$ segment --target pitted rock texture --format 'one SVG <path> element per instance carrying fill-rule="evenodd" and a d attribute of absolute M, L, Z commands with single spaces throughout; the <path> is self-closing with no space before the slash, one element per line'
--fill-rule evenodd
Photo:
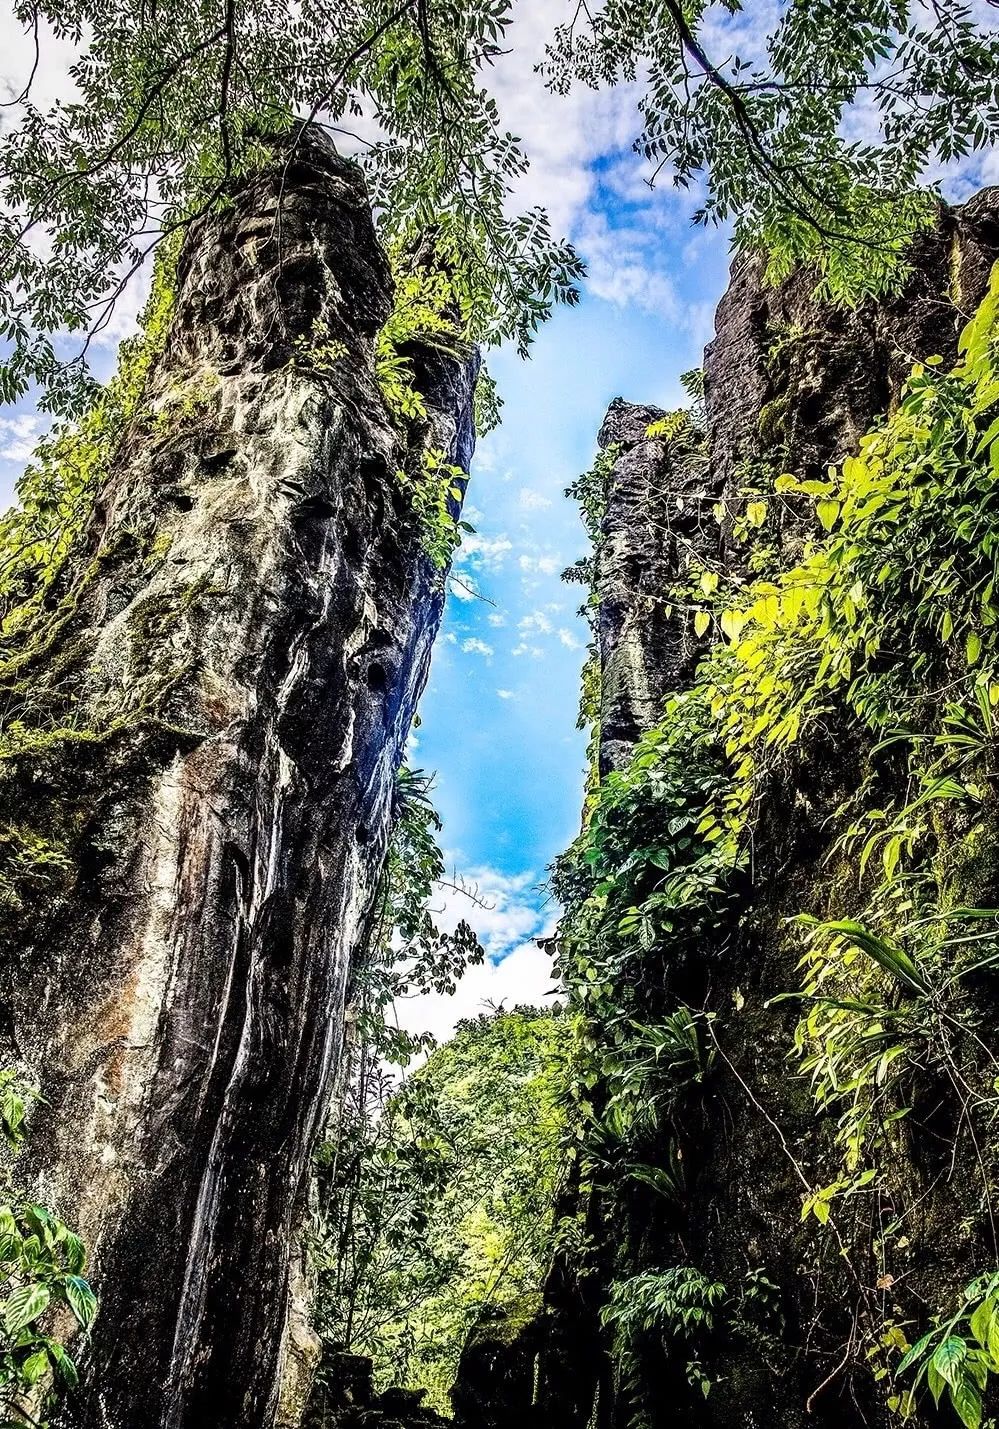
<path fill-rule="evenodd" d="M 863 433 L 897 402 L 900 390 L 914 362 L 938 353 L 949 366 L 956 359 L 958 335 L 984 297 L 999 245 L 999 189 L 985 189 L 959 209 L 941 205 L 936 225 L 916 238 L 909 255 L 909 274 L 898 296 L 849 310 L 814 300 L 814 275 L 802 271 L 776 287 L 765 282 L 761 260 L 741 257 L 733 265 L 729 287 L 717 309 L 714 340 L 706 348 L 704 366 L 711 478 L 714 489 L 734 500 L 736 489 L 746 485 L 755 463 L 762 463 L 764 472 L 788 468 L 803 477 L 824 477 L 827 465 L 854 452 Z"/>
<path fill-rule="evenodd" d="M 387 840 L 395 776 L 442 610 L 442 577 L 427 561 L 394 473 L 415 456 L 390 422 L 374 378 L 373 338 L 391 308 L 391 281 L 360 175 L 317 131 L 300 130 L 272 170 L 241 187 L 226 210 L 193 224 L 180 257 L 174 322 L 135 423 L 105 480 L 59 593 L 67 613 L 38 657 L 39 678 L 60 669 L 72 724 L 95 739 L 60 738 L 4 766 L 4 802 L 22 825 L 50 828 L 54 809 L 71 833 L 75 870 L 57 900 L 23 908 L 0 953 L 7 986 L 3 1049 L 37 1078 L 48 1104 L 31 1137 L 30 1171 L 43 1195 L 88 1239 L 101 1307 L 80 1393 L 60 1422 L 88 1429 L 265 1429 L 276 1419 L 281 1373 L 308 1379 L 313 1344 L 299 1323 L 286 1331 L 293 1250 L 303 1211 L 309 1160 L 340 1049 L 345 977 L 366 933 Z M 475 366 L 431 353 L 420 368 L 430 420 L 425 442 L 468 464 Z"/>
<path fill-rule="evenodd" d="M 667 440 L 647 437 L 649 425 L 665 415 L 661 409 L 617 400 L 610 406 L 598 435 L 598 447 L 615 452 L 613 473 L 607 484 L 605 509 L 596 561 L 598 592 L 597 642 L 601 668 L 601 731 L 599 763 L 601 775 L 628 763 L 638 737 L 659 721 L 665 695 L 688 680 L 701 647 L 688 623 L 678 616 L 663 577 L 664 572 L 680 570 L 721 543 L 717 525 L 712 525 L 704 472 L 675 457 Z"/>
<path fill-rule="evenodd" d="M 950 364 L 956 359 L 958 335 L 984 296 L 999 249 L 999 189 L 987 189 L 960 208 L 942 207 L 937 225 L 918 239 L 910 256 L 911 273 L 898 297 L 851 310 L 833 308 L 813 298 L 814 276 L 801 272 L 777 287 L 766 283 L 760 260 L 738 258 L 716 314 L 716 335 L 704 353 L 705 426 L 703 456 L 692 461 L 667 440 L 646 436 L 649 425 L 665 414 L 660 408 L 614 400 L 598 433 L 599 448 L 616 450 L 596 560 L 601 698 L 600 772 L 627 765 L 635 739 L 660 720 L 664 695 L 685 687 L 705 646 L 693 630 L 689 599 L 681 591 L 691 569 L 706 565 L 740 566 L 745 553 L 732 538 L 733 522 L 745 511 L 745 489 L 757 482 L 763 491 L 784 469 L 805 477 L 824 477 L 827 467 L 856 451 L 861 437 L 896 401 L 913 362 L 937 354 Z M 802 529 L 785 513 L 779 534 L 787 547 L 800 545 Z M 713 511 L 718 504 L 726 512 L 720 524 Z"/>

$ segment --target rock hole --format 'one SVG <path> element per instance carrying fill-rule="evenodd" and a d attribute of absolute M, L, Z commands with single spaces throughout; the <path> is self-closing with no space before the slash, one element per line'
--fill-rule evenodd
<path fill-rule="evenodd" d="M 359 844 L 364 845 L 370 843 L 370 832 L 365 824 L 359 823 L 356 829 L 356 839 Z"/>
<path fill-rule="evenodd" d="M 329 501 L 319 495 L 308 498 L 299 504 L 297 511 L 299 515 L 308 518 L 319 520 L 329 519 L 335 515 L 335 508 Z"/>
<path fill-rule="evenodd" d="M 218 473 L 231 463 L 236 455 L 235 449 L 227 449 L 203 455 L 202 460 L 202 465 L 210 475 Z"/>
<path fill-rule="evenodd" d="M 367 667 L 366 676 L 369 688 L 375 692 L 384 692 L 387 687 L 387 675 L 384 665 L 378 661 L 371 661 Z"/>

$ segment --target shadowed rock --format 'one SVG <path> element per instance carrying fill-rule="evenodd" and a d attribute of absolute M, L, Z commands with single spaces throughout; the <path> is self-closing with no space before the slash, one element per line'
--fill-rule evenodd
<path fill-rule="evenodd" d="M 220 212 L 193 223 L 180 256 L 173 323 L 133 424 L 96 494 L 95 506 L 59 583 L 59 617 L 21 669 L 62 702 L 62 724 L 3 764 L 4 811 L 22 828 L 59 829 L 70 869 L 57 894 L 24 895 L 1 915 L 7 1052 L 37 1077 L 48 1104 L 32 1135 L 30 1166 L 41 1192 L 87 1237 L 101 1306 L 82 1390 L 60 1422 L 104 1429 L 265 1429 L 275 1421 L 284 1373 L 284 1418 L 294 1414 L 316 1350 L 298 1315 L 286 1331 L 309 1160 L 339 1054 L 345 977 L 365 935 L 388 836 L 394 780 L 442 611 L 442 576 L 428 562 L 394 473 L 413 456 L 389 419 L 374 376 L 373 338 L 390 310 L 393 289 L 360 174 L 316 131 L 305 131 Z M 422 366 L 430 445 L 467 464 L 475 366 L 430 353 Z"/>

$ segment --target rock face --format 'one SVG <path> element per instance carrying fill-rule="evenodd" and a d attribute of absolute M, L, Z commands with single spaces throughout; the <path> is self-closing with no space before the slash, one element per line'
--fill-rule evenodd
<path fill-rule="evenodd" d="M 646 1362 L 642 1423 L 704 1429 L 884 1425 L 892 1419 L 884 1404 L 840 1375 L 843 1347 L 857 1331 L 857 1304 L 883 1322 L 914 1324 L 943 1281 L 961 1284 L 994 1260 L 981 1209 L 957 1203 L 961 1178 L 939 1175 L 932 1145 L 899 1138 L 891 1174 L 920 1189 L 918 1221 L 898 1256 L 900 1285 L 861 1282 L 848 1256 L 817 1249 L 801 1218 L 802 1186 L 819 1185 L 821 1137 L 807 1085 L 787 1065 L 798 1010 L 768 1005 L 768 998 L 800 984 L 795 967 L 800 950 L 780 934 L 786 916 L 821 903 L 832 876 L 826 860 L 836 834 L 835 813 L 863 775 L 863 751 L 841 743 L 830 724 L 825 748 L 810 747 L 782 782 L 765 791 L 755 824 L 752 870 L 727 927 L 693 959 L 671 961 L 661 949 L 646 970 L 640 1021 L 655 1024 L 681 1005 L 713 1012 L 722 1028 L 724 1058 L 674 1134 L 688 1191 L 681 1207 L 637 1184 L 601 1227 L 598 1192 L 590 1194 L 588 1231 L 603 1248 L 578 1278 L 561 1258 L 548 1285 L 548 1317 L 556 1332 L 541 1355 L 539 1382 L 548 1424 L 624 1429 L 635 1410 L 613 1372 L 594 1282 L 677 1265 L 701 1267 L 730 1286 L 759 1266 L 767 1278 L 751 1327 L 719 1334 L 692 1373 L 680 1337 L 671 1350 L 665 1333 Z M 961 209 L 943 211 L 937 229 L 916 244 L 910 278 L 899 298 L 843 314 L 814 302 L 805 276 L 768 288 L 755 262 L 737 261 L 705 358 L 704 453 L 694 465 L 670 440 L 645 435 L 659 410 L 615 401 L 598 438 L 613 457 L 594 569 L 600 673 L 600 772 L 622 768 L 638 735 L 661 721 L 664 695 L 688 687 L 702 643 L 695 634 L 689 604 L 673 594 L 693 565 L 743 571 L 747 547 L 731 539 L 756 483 L 788 470 L 810 478 L 853 452 L 877 415 L 891 409 L 913 361 L 936 354 L 954 361 L 959 331 L 984 296 L 999 249 L 999 191 L 991 189 Z M 775 539 L 792 555 L 801 545 L 800 517 L 780 516 Z M 670 1165 L 666 1136 L 651 1160 Z M 981 898 L 992 907 L 999 888 L 994 879 Z M 722 522 L 704 517 L 721 504 Z"/>
<path fill-rule="evenodd" d="M 717 548 L 717 527 L 712 536 L 705 506 L 710 500 L 703 472 L 689 469 L 667 440 L 647 437 L 649 425 L 665 415 L 660 409 L 614 401 L 599 431 L 598 447 L 615 458 L 607 484 L 596 580 L 599 597 L 597 631 L 601 676 L 599 773 L 627 764 L 637 738 L 657 722 L 665 694 L 683 685 L 700 650 L 689 624 L 677 619 L 664 592 L 663 572 L 676 570 L 713 540 Z"/>
<path fill-rule="evenodd" d="M 599 431 L 598 448 L 614 452 L 594 579 L 599 601 L 598 640 L 601 673 L 600 772 L 625 764 L 637 736 L 657 723 L 665 693 L 685 687 L 706 644 L 696 637 L 689 615 L 666 592 L 693 565 L 721 558 L 736 567 L 743 555 L 730 538 L 733 521 L 742 514 L 747 486 L 788 469 L 804 477 L 824 476 L 827 466 L 851 454 L 877 417 L 891 408 L 914 361 L 936 354 L 953 363 L 958 336 L 985 294 L 993 261 L 999 253 L 999 191 L 990 188 L 959 209 L 942 208 L 938 225 L 913 245 L 910 277 L 899 297 L 848 311 L 815 302 L 814 280 L 802 272 L 776 288 L 765 283 L 759 260 L 738 259 L 716 314 L 716 332 L 704 355 L 705 456 L 693 462 L 667 438 L 648 438 L 648 426 L 665 415 L 661 409 L 614 400 Z M 711 512 L 717 502 L 727 508 L 721 531 Z M 801 534 L 787 524 L 781 534 L 789 547 Z"/>
<path fill-rule="evenodd" d="M 79 1399 L 64 1410 L 64 1424 L 109 1429 L 265 1429 L 275 1421 L 282 1370 L 307 1375 L 313 1348 L 301 1326 L 283 1333 L 290 1303 L 290 1261 L 304 1207 L 308 1162 L 338 1056 L 346 972 L 367 931 L 389 830 L 393 785 L 443 606 L 442 578 L 425 556 L 395 471 L 420 465 L 389 419 L 374 377 L 373 339 L 391 307 L 391 281 L 359 173 L 318 133 L 302 130 L 273 170 L 244 185 L 224 212 L 193 224 L 180 256 L 174 317 L 133 426 L 100 483 L 93 512 L 62 576 L 47 627 L 17 662 L 18 692 L 35 679 L 59 712 L 3 762 L 4 807 L 19 829 L 37 828 L 61 853 L 59 885 L 3 914 L 4 1050 L 37 1079 L 48 1104 L 31 1134 L 30 1166 L 40 1191 L 85 1236 L 102 1305 Z M 429 419 L 422 441 L 468 467 L 475 363 L 415 353 Z"/>

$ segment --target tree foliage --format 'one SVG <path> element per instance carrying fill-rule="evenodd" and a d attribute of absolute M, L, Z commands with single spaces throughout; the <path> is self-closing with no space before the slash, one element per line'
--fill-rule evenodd
<path fill-rule="evenodd" d="M 803 263 L 818 267 L 826 293 L 851 300 L 899 283 L 906 246 L 917 229 L 933 220 L 934 202 L 922 183 L 926 170 L 991 146 L 999 135 L 999 38 L 972 0 L 869 0 L 801 0 L 775 8 L 776 21 L 767 33 L 739 0 L 608 0 L 598 10 L 578 6 L 571 21 L 559 27 L 544 67 L 551 86 L 564 93 L 576 80 L 595 87 L 626 82 L 644 84 L 637 148 L 653 166 L 653 182 L 664 172 L 683 188 L 703 180 L 706 200 L 695 217 L 703 223 L 733 219 L 738 246 L 767 251 L 775 278 Z"/>
<path fill-rule="evenodd" d="M 478 78 L 502 49 L 512 0 L 349 0 L 332 6 L 321 0 L 190 0 L 170 5 L 148 0 L 17 0 L 14 14 L 34 39 L 37 61 L 22 93 L 12 99 L 0 148 L 0 273 L 0 331 L 11 347 L 0 369 L 0 399 L 8 401 L 40 382 L 44 404 L 60 412 L 79 406 L 86 383 L 88 343 L 110 320 L 123 289 L 157 243 L 227 198 L 232 186 L 271 158 L 270 138 L 288 134 L 297 118 L 321 122 L 361 155 L 387 238 L 404 246 L 432 237 L 437 263 L 453 276 L 465 335 L 476 340 L 514 339 L 523 350 L 553 301 L 572 301 L 580 265 L 569 247 L 553 241 L 542 210 L 507 216 L 506 196 L 527 162 Z M 33 94 L 38 64 L 50 62 L 53 37 L 76 49 L 69 96 L 44 109 Z M 285 163 L 294 163 L 295 139 L 284 146 Z M 75 351 L 63 338 L 67 332 L 80 338 Z"/>
<path fill-rule="evenodd" d="M 368 1102 L 366 1137 L 348 1177 L 342 1147 L 331 1141 L 320 1160 L 325 1233 L 319 1244 L 321 1330 L 327 1340 L 373 1356 L 380 1378 L 425 1388 L 436 1406 L 445 1410 L 465 1336 L 486 1306 L 510 1309 L 541 1291 L 549 1262 L 563 1125 L 563 1095 L 570 1053 L 571 1025 L 563 1015 L 516 1007 L 459 1023 L 454 1038 L 434 1051 L 424 1066 L 396 1089 L 384 1085 L 382 1099 Z M 346 1204 L 350 1206 L 350 1231 L 344 1235 Z"/>

